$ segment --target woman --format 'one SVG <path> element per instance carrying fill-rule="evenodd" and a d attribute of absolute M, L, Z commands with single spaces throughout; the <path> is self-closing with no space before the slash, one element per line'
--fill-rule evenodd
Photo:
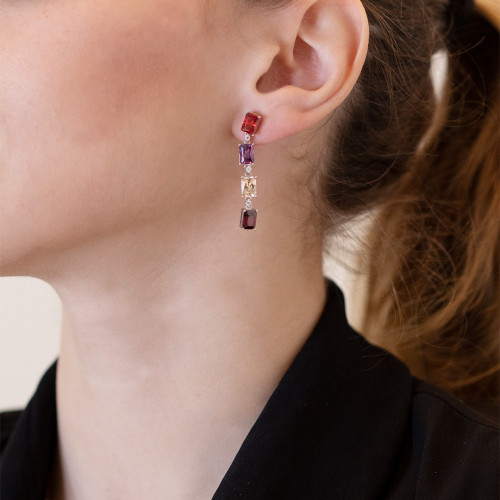
<path fill-rule="evenodd" d="M 253 1 L 248 0 L 78 1 L 72 2 L 0 2 L 0 96 L 2 172 L 1 274 L 38 276 L 52 284 L 62 298 L 65 314 L 60 359 L 47 373 L 28 409 L 12 423 L 3 453 L 2 498 L 98 499 L 299 498 L 496 498 L 498 494 L 497 457 L 498 433 L 492 424 L 446 393 L 414 378 L 398 360 L 367 343 L 346 325 L 339 289 L 323 280 L 322 259 L 324 235 L 353 215 L 380 206 L 371 248 L 374 281 L 368 291 L 367 324 L 375 326 L 377 338 L 413 361 L 415 373 L 452 380 L 465 389 L 481 381 L 484 391 L 494 392 L 494 310 L 497 287 L 496 236 L 482 231 L 495 225 L 496 160 L 495 126 L 497 32 L 467 3 L 337 0 Z M 433 87 L 429 72 L 433 53 L 449 51 L 449 85 Z M 474 352 L 457 338 L 478 340 Z M 475 360 L 465 374 L 463 360 Z"/>

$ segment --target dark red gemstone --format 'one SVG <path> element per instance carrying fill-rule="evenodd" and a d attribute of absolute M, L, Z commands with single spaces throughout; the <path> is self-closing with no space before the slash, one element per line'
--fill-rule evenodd
<path fill-rule="evenodd" d="M 256 225 L 257 214 L 257 210 L 249 209 L 251 210 L 243 209 L 241 211 L 240 227 L 244 229 L 248 229 L 251 230 L 255 229 Z"/>
<path fill-rule="evenodd" d="M 257 114 L 250 112 L 246 114 L 241 130 L 246 133 L 252 136 L 256 133 L 261 121 L 261 116 Z"/>

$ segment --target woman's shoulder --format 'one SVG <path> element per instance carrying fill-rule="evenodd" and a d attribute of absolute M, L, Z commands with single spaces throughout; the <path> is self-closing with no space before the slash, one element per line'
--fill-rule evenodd
<path fill-rule="evenodd" d="M 426 498 L 430 493 L 435 498 L 451 499 L 468 498 L 498 499 L 500 486 L 499 467 L 500 433 L 497 421 L 488 418 L 477 412 L 461 401 L 442 390 L 415 378 L 407 430 L 399 459 L 399 466 L 391 485 L 388 498 L 401 498 L 401 493 L 409 491 L 409 486 L 413 485 L 415 498 Z"/>
<path fill-rule="evenodd" d="M 484 403 L 480 410 L 474 406 L 467 404 L 443 390 L 419 379 L 414 379 L 413 396 L 413 414 L 416 422 L 425 421 L 434 422 L 440 422 L 442 416 L 446 421 L 455 422 L 464 427 L 498 435 L 500 431 L 500 408 Z"/>

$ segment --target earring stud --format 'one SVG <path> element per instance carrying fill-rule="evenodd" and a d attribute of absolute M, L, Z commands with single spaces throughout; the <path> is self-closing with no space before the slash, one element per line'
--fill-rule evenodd
<path fill-rule="evenodd" d="M 248 112 L 245 116 L 241 129 L 244 134 L 244 143 L 239 145 L 239 164 L 243 166 L 245 170 L 244 174 L 241 178 L 241 195 L 245 200 L 245 208 L 241 208 L 240 227 L 247 230 L 254 230 L 256 226 L 257 214 L 258 211 L 253 208 L 253 200 L 257 195 L 257 177 L 253 175 L 254 155 L 254 145 L 251 138 L 256 134 L 262 119 L 262 117 L 256 113 Z"/>

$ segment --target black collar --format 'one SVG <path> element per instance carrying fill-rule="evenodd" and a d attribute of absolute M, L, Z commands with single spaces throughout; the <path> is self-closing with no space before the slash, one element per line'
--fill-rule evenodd
<path fill-rule="evenodd" d="M 346 323 L 342 292 L 330 282 L 326 307 L 315 329 L 271 397 L 246 439 L 213 498 L 271 499 L 348 498 L 374 498 L 374 492 L 382 492 L 394 472 L 404 435 L 407 428 L 412 396 L 412 378 L 404 365 L 385 352 L 370 345 Z"/>
<path fill-rule="evenodd" d="M 56 375 L 56 363 L 54 363 L 45 374 L 41 380 L 35 394 L 26 408 L 21 414 L 2 454 L 0 485 L 0 499 L 5 500 L 43 500 L 45 496 L 47 483 L 52 467 L 57 435 L 56 391 L 55 387 Z"/>
<path fill-rule="evenodd" d="M 318 324 L 272 395 L 245 440 L 215 494 L 214 499 L 323 498 L 327 491 L 331 498 L 372 498 L 374 492 L 382 492 L 395 469 L 403 438 L 407 427 L 412 395 L 412 379 L 406 367 L 387 353 L 370 345 L 347 325 L 343 298 L 339 288 L 329 282 L 327 303 Z M 55 378 L 57 365 L 55 363 L 45 374 L 33 398 L 19 420 L 3 453 L 2 466 L 2 500 L 43 500 L 52 463 L 57 435 Z"/>

